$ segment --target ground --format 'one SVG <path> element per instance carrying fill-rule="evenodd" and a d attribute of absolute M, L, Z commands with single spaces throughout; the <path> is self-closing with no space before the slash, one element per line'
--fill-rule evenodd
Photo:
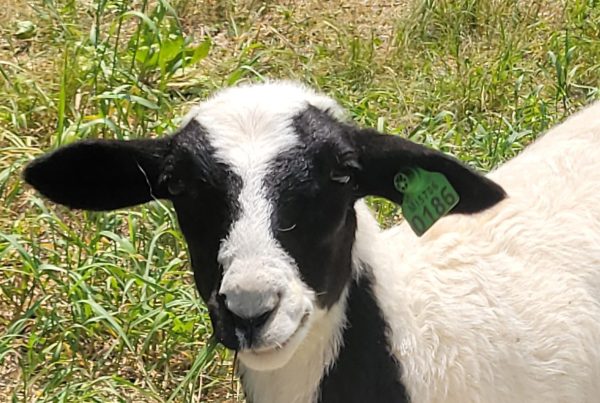
<path fill-rule="evenodd" d="M 72 212 L 44 200 L 21 181 L 20 172 L 27 161 L 53 148 L 85 137 L 128 138 L 163 135 L 173 130 L 189 107 L 220 87 L 277 77 L 301 80 L 337 98 L 358 124 L 407 137 L 455 155 L 484 172 L 511 158 L 547 128 L 600 96 L 600 2 L 595 0 L 545 1 L 482 0 L 308 1 L 80 0 L 4 0 L 0 10 L 0 352 L 0 401 L 134 401 L 215 402 L 244 400 L 233 372 L 233 355 L 210 344 L 210 323 L 192 283 L 185 246 L 169 204 L 157 204 L 105 214 Z M 383 226 L 391 225 L 400 219 L 397 207 L 380 199 L 370 201 Z"/>

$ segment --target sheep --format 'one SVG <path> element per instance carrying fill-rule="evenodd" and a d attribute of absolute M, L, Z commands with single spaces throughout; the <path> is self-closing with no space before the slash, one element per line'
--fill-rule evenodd
<path fill-rule="evenodd" d="M 256 403 L 291 402 L 411 402 L 416 403 L 597 402 L 600 395 L 600 159 L 595 155 L 600 144 L 600 102 L 568 119 L 500 168 L 485 177 L 444 154 L 398 137 L 352 126 L 336 101 L 294 82 L 273 82 L 227 88 L 192 109 L 176 132 L 163 138 L 125 141 L 87 140 L 63 147 L 29 163 L 23 178 L 52 201 L 77 209 L 112 210 L 164 198 L 172 202 L 187 243 L 197 289 L 208 307 L 216 338 L 226 347 L 239 352 L 239 375 L 248 401 Z M 442 174 L 460 198 L 456 205 L 419 238 L 406 223 L 382 231 L 361 199 L 372 194 L 401 204 L 408 195 L 394 185 L 400 173 L 405 180 L 416 169 Z"/>

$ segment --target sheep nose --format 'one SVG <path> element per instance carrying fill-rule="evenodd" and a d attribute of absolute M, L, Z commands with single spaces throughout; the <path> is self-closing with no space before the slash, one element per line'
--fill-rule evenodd
<path fill-rule="evenodd" d="M 273 265 L 260 259 L 235 260 L 224 273 L 218 294 L 222 304 L 230 314 L 232 320 L 231 324 L 235 326 L 236 332 L 246 340 L 240 340 L 241 344 L 245 344 L 249 347 L 254 339 L 276 311 L 285 287 L 285 282 L 269 269 Z"/>
<path fill-rule="evenodd" d="M 234 327 L 238 333 L 238 337 L 243 334 L 243 340 L 239 341 L 247 347 L 251 346 L 262 328 L 272 316 L 277 306 L 279 299 L 268 298 L 262 293 L 259 295 L 250 295 L 247 293 L 233 293 L 227 294 L 223 293 L 219 293 L 219 298 L 225 306 L 226 310 L 230 313 Z"/>

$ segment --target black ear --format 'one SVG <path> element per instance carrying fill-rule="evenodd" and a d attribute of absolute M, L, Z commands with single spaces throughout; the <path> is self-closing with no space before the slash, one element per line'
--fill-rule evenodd
<path fill-rule="evenodd" d="M 442 173 L 454 188 L 460 197 L 459 203 L 452 209 L 450 213 L 475 213 L 491 207 L 506 197 L 504 190 L 497 184 L 462 164 L 457 160 L 442 153 L 393 135 L 384 135 L 370 129 L 354 131 L 351 135 L 358 153 L 359 162 L 361 167 L 356 178 L 357 186 L 360 196 L 373 195 L 384 197 L 396 203 L 401 204 L 404 196 L 394 187 L 394 177 L 400 171 L 412 168 L 419 168 L 429 171 Z"/>
<path fill-rule="evenodd" d="M 161 167 L 170 147 L 170 138 L 124 141 L 96 140 L 85 140 L 60 148 L 55 151 L 37 158 L 26 167 L 23 175 L 25 180 L 50 200 L 73 208 L 91 210 L 110 210 L 140 204 L 156 198 L 163 198 L 167 196 L 166 190 L 159 183 Z"/>

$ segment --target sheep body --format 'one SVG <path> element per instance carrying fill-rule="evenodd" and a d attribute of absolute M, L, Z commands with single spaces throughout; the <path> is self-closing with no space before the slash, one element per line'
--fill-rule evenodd
<path fill-rule="evenodd" d="M 507 191 L 509 197 L 484 213 L 468 216 L 448 216 L 441 220 L 422 238 L 415 237 L 406 225 L 363 237 L 369 246 L 358 247 L 360 259 L 371 262 L 375 278 L 375 294 L 390 326 L 390 337 L 395 355 L 402 364 L 405 383 L 413 402 L 594 402 L 600 395 L 600 159 L 596 154 L 600 144 L 600 102 L 572 117 L 549 132 L 517 157 L 489 175 Z"/>

